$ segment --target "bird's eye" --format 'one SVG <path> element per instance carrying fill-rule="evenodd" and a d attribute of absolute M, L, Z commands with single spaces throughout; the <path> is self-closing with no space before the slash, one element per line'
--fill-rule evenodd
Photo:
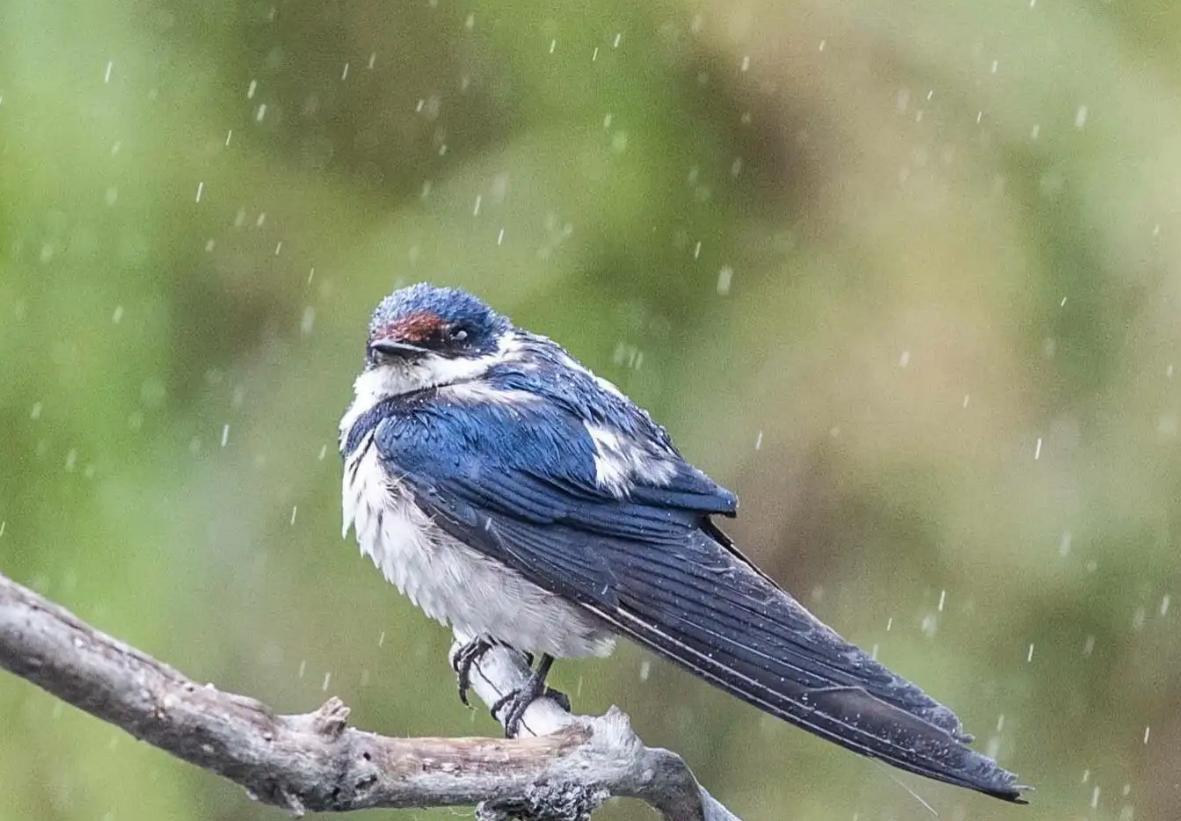
<path fill-rule="evenodd" d="M 467 340 L 468 336 L 468 331 L 462 327 L 456 327 L 449 330 L 449 338 L 451 342 L 461 343 Z"/>

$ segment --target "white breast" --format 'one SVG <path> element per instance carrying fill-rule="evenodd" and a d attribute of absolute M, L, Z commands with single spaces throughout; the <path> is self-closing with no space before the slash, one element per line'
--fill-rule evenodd
<path fill-rule="evenodd" d="M 352 524 L 360 548 L 395 586 L 428 615 L 467 637 L 487 636 L 524 651 L 562 657 L 610 654 L 615 639 L 584 609 L 544 590 L 501 563 L 470 548 L 444 533 L 412 500 L 398 481 L 382 468 L 370 433 L 346 460 L 342 499 L 345 535 Z"/>

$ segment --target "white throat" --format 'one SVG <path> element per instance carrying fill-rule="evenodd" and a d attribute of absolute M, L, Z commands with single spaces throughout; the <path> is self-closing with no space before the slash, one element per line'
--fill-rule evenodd
<path fill-rule="evenodd" d="M 426 389 L 477 380 L 495 365 L 513 358 L 519 346 L 511 329 L 501 336 L 494 352 L 473 358 L 448 358 L 429 353 L 415 360 L 377 366 L 362 371 L 354 382 L 354 399 L 341 419 L 339 431 L 342 444 L 356 420 L 380 402 L 388 398 Z"/>

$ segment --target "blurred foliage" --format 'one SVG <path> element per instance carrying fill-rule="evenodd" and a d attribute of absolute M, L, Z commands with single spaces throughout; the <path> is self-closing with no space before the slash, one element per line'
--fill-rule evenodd
<path fill-rule="evenodd" d="M 1181 794 L 1181 680 L 1179 514 L 1181 191 L 1181 12 L 1160 0 L 1125 2 L 721 2 L 213 2 L 0 0 L 0 422 L 0 569 L 191 675 L 298 712 L 339 694 L 359 725 L 393 734 L 494 733 L 492 720 L 457 705 L 445 656 L 450 637 L 400 598 L 340 535 L 335 423 L 348 399 L 369 309 L 394 286 L 422 279 L 471 287 L 526 326 L 553 336 L 663 419 L 688 455 L 744 499 L 736 538 L 820 616 L 959 711 L 985 748 L 1039 788 L 1028 810 L 892 773 L 759 714 L 631 647 L 608 661 L 560 664 L 555 678 L 584 712 L 620 703 L 648 742 L 680 750 L 712 791 L 747 819 L 908 819 L 926 815 L 901 781 L 950 819 L 1152 819 L 1174 817 Z M 232 786 L 156 751 L 10 677 L 0 676 L 0 819 L 280 819 Z M 603 817 L 630 818 L 644 811 L 621 803 Z"/>

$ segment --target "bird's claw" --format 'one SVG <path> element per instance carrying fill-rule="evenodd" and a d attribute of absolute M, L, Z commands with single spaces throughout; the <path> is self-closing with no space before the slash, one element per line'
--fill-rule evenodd
<path fill-rule="evenodd" d="M 556 702 L 559 707 L 565 712 L 569 713 L 572 709 L 571 701 L 567 694 L 561 691 L 547 687 L 543 696 L 551 699 Z"/>
<path fill-rule="evenodd" d="M 516 738 L 520 732 L 521 723 L 525 713 L 535 700 L 542 698 L 549 698 L 568 713 L 571 709 L 570 699 L 565 693 L 545 686 L 544 681 L 533 676 L 520 688 L 512 690 L 493 704 L 490 711 L 493 718 L 504 724 L 506 738 Z M 501 710 L 508 710 L 502 717 Z"/>
<path fill-rule="evenodd" d="M 466 706 L 471 707 L 468 696 L 471 685 L 471 673 L 473 668 L 483 655 L 492 648 L 493 644 L 483 637 L 476 637 L 461 646 L 452 659 L 452 665 L 457 677 L 457 685 L 459 700 Z"/>

